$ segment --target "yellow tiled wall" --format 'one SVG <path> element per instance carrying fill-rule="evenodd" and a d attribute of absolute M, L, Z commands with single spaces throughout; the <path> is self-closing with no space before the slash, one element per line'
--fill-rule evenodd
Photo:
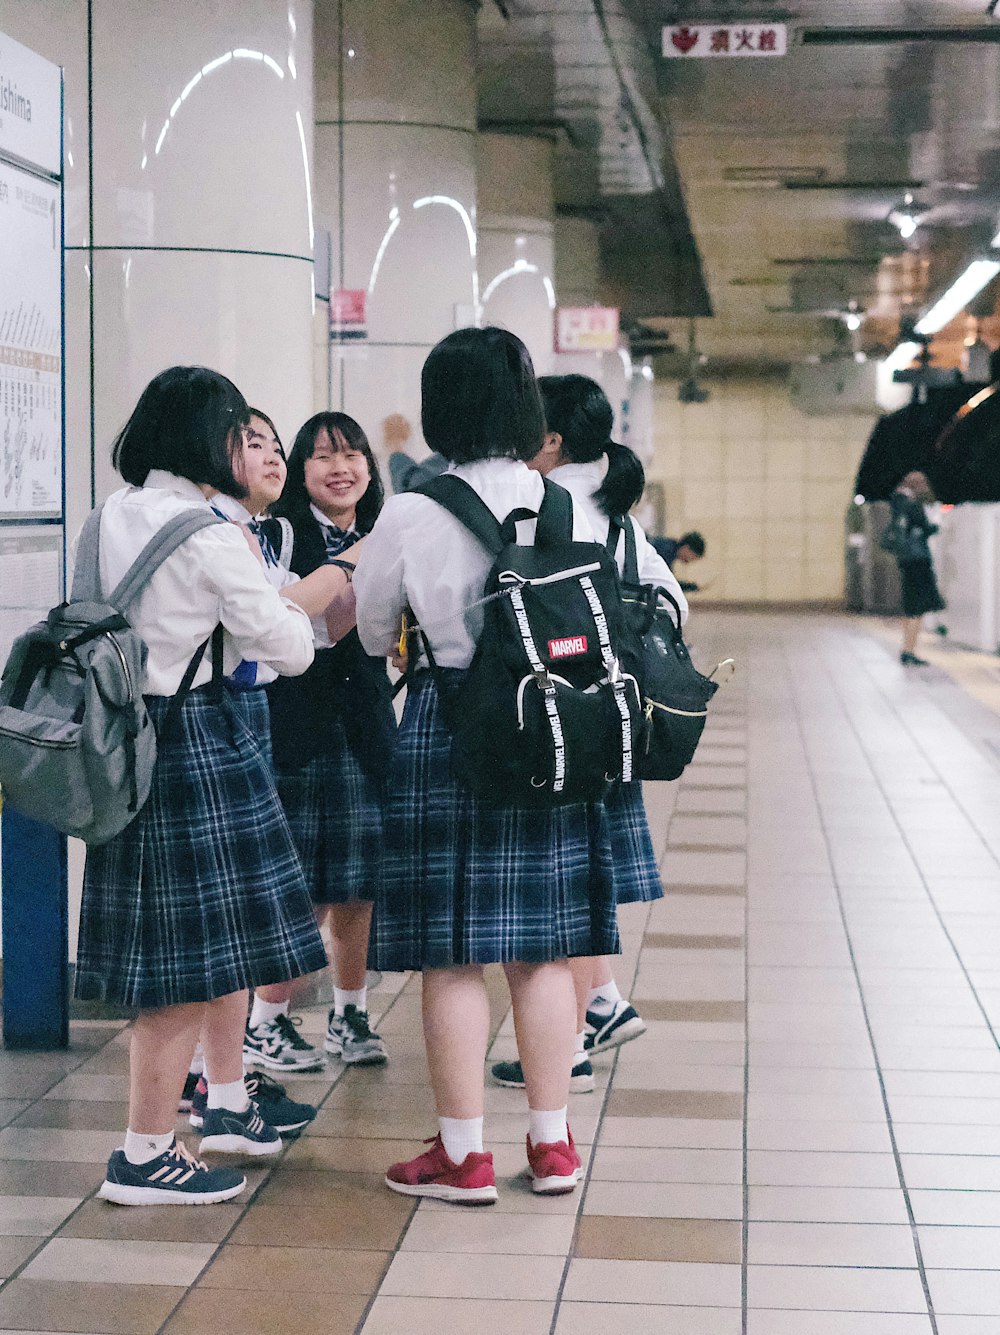
<path fill-rule="evenodd" d="M 655 411 L 655 459 L 647 470 L 648 479 L 663 482 L 666 495 L 666 530 L 672 537 L 695 527 L 706 537 L 707 554 L 690 575 L 705 586 L 702 598 L 744 601 L 828 600 L 842 597 L 844 576 L 844 513 L 853 493 L 854 476 L 874 419 L 858 416 L 809 417 L 792 405 L 784 378 L 753 380 L 726 380 L 707 384 L 711 397 L 704 405 L 679 403 L 676 381 L 657 381 Z"/>

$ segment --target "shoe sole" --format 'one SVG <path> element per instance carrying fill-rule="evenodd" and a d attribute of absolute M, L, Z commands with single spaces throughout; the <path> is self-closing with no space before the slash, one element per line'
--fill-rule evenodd
<path fill-rule="evenodd" d="M 219 1191 L 194 1194 L 153 1187 L 136 1187 L 105 1181 L 97 1194 L 101 1198 L 115 1204 L 126 1206 L 161 1205 L 181 1205 L 192 1206 L 213 1204 L 229 1200 L 242 1192 L 248 1186 L 245 1177 L 240 1185 Z"/>
<path fill-rule="evenodd" d="M 595 1091 L 595 1078 L 594 1074 L 582 1076 L 571 1076 L 569 1086 L 569 1093 L 586 1093 Z M 492 1076 L 494 1083 L 500 1087 L 515 1089 L 525 1089 L 524 1081 L 519 1082 L 500 1078 Z"/>
<path fill-rule="evenodd" d="M 290 1124 L 278 1124 L 270 1122 L 262 1111 L 261 1115 L 266 1123 L 281 1134 L 294 1133 L 309 1125 L 314 1119 L 310 1117 Z M 200 1130 L 204 1124 L 204 1118 L 193 1112 L 188 1119 L 192 1128 Z"/>
<path fill-rule="evenodd" d="M 279 1153 L 283 1147 L 280 1137 L 274 1141 L 254 1141 L 238 1135 L 215 1135 L 203 1138 L 199 1148 L 199 1155 L 206 1153 L 236 1154 L 254 1156 L 267 1156 Z"/>
<path fill-rule="evenodd" d="M 384 1180 L 386 1186 L 397 1193 L 412 1196 L 426 1197 L 460 1205 L 486 1205 L 496 1203 L 498 1198 L 496 1186 L 464 1189 L 441 1184 L 432 1184 L 412 1185 L 395 1182 L 386 1176 Z"/>
<path fill-rule="evenodd" d="M 611 1050 L 641 1036 L 646 1032 L 647 1026 L 639 1016 L 625 1022 L 610 1034 L 606 1040 L 587 1049 L 588 1055 L 592 1055 Z"/>
<path fill-rule="evenodd" d="M 552 1195 L 567 1194 L 575 1189 L 579 1182 L 580 1170 L 578 1169 L 573 1174 L 565 1176 L 551 1176 L 543 1178 L 537 1178 L 532 1175 L 532 1192 L 541 1195 Z"/>
<path fill-rule="evenodd" d="M 321 1070 L 324 1066 L 323 1058 L 319 1053 L 300 1062 L 283 1061 L 250 1049 L 244 1048 L 244 1059 L 245 1065 L 257 1066 L 288 1073 Z"/>
<path fill-rule="evenodd" d="M 324 1041 L 324 1051 L 350 1065 L 385 1065 L 388 1061 L 388 1056 L 383 1053 L 359 1056 L 353 1056 L 345 1055 L 342 1048 L 338 1045 L 332 1044 L 328 1041 Z"/>

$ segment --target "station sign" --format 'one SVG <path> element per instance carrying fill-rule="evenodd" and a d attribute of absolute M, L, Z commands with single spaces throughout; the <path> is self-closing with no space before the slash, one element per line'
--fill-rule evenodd
<path fill-rule="evenodd" d="M 58 67 L 0 32 L 0 152 L 53 176 L 61 174 L 61 73 Z"/>
<path fill-rule="evenodd" d="M 728 58 L 768 58 L 786 56 L 788 48 L 788 30 L 786 25 L 773 23 L 765 24 L 732 23 L 695 25 L 684 24 L 665 26 L 662 31 L 662 55 L 668 59 Z"/>
<path fill-rule="evenodd" d="M 618 308 L 594 306 L 586 307 L 560 308 L 557 313 L 556 328 L 556 353 L 591 352 L 612 352 L 617 350 L 619 343 L 619 323 L 620 313 Z"/>
<path fill-rule="evenodd" d="M 338 342 L 353 342 L 367 339 L 368 335 L 366 308 L 367 292 L 363 289 L 335 289 L 330 290 L 330 335 L 332 340 Z"/>

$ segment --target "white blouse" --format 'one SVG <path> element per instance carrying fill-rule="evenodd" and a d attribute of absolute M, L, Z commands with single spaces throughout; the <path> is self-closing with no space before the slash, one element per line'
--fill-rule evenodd
<path fill-rule="evenodd" d="M 399 640 L 402 613 L 407 604 L 425 630 L 439 666 L 466 669 L 471 662 L 483 623 L 482 607 L 466 610 L 483 596 L 484 585 L 494 559 L 461 523 L 429 497 L 404 492 L 387 500 L 360 555 L 354 579 L 358 631 L 365 650 L 374 657 L 394 653 Z M 451 467 L 448 471 L 470 484 L 500 522 L 517 507 L 537 511 L 543 499 L 543 479 L 523 463 L 512 459 L 489 459 Z M 574 501 L 574 539 L 593 542 L 594 536 L 583 509 Z M 534 520 L 519 526 L 519 541 L 529 538 Z"/>
<path fill-rule="evenodd" d="M 244 659 L 267 665 L 282 675 L 299 675 L 311 664 L 314 655 L 312 629 L 305 613 L 279 596 L 237 526 L 216 524 L 189 537 L 155 573 L 143 593 L 126 611 L 129 621 L 148 646 L 145 694 L 166 696 L 175 693 L 193 653 L 221 621 L 224 628 L 223 671 L 229 676 Z M 105 597 L 112 591 L 148 541 L 169 519 L 194 507 L 211 508 L 200 489 L 191 482 L 164 471 L 153 470 L 142 487 L 125 487 L 109 497 L 102 512 L 100 535 L 100 577 Z M 206 654 L 193 682 L 198 687 L 211 678 L 210 652 Z"/>
<path fill-rule="evenodd" d="M 549 479 L 568 490 L 587 515 L 596 539 L 602 543 L 606 542 L 611 522 L 594 499 L 608 471 L 607 457 L 603 456 L 598 460 L 587 463 L 571 463 L 554 467 L 548 474 Z M 665 588 L 676 600 L 681 610 L 682 625 L 687 621 L 688 604 L 677 580 L 666 563 L 648 541 L 643 530 L 634 517 L 630 517 L 635 537 L 639 582 Z M 625 535 L 622 531 L 616 551 L 616 560 L 620 574 L 624 571 Z"/>

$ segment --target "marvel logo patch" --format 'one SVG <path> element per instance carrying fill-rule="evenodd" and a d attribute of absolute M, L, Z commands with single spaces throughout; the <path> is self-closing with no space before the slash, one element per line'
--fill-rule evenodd
<path fill-rule="evenodd" d="M 587 653 L 588 643 L 586 636 L 571 636 L 548 641 L 548 649 L 549 657 L 553 659 L 561 659 L 574 656 L 579 656 Z"/>

